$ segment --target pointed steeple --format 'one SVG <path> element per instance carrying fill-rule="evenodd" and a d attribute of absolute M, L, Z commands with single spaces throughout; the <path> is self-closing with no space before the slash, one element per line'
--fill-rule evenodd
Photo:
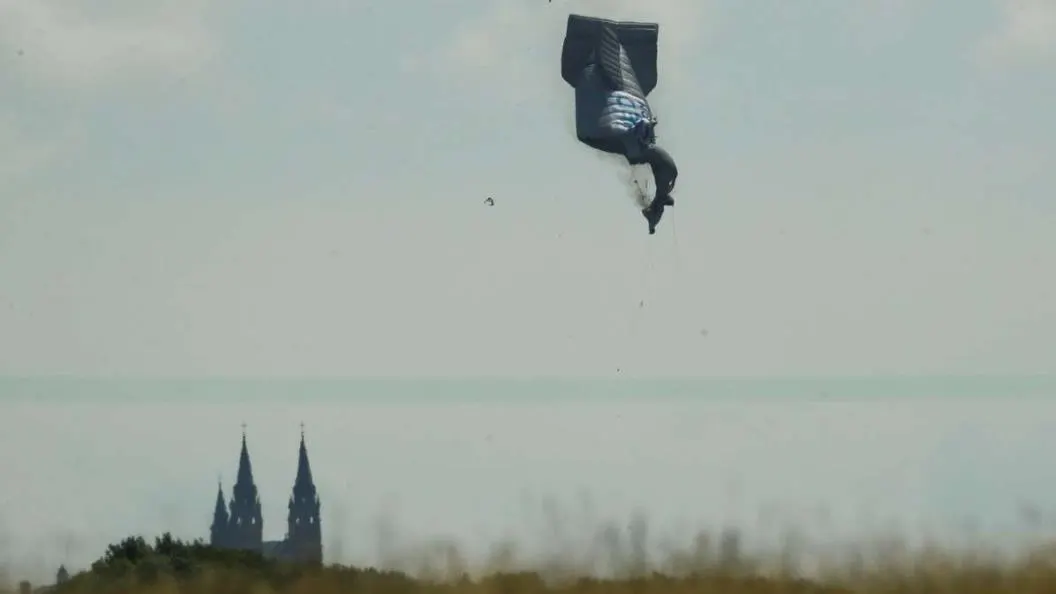
<path fill-rule="evenodd" d="M 216 547 L 224 547 L 227 543 L 227 531 L 229 523 L 229 516 L 225 505 L 222 484 L 218 479 L 218 490 L 214 510 L 214 515 L 210 533 L 210 545 Z"/>
<path fill-rule="evenodd" d="M 321 527 L 320 522 L 320 501 L 312 477 L 302 426 L 297 472 L 289 505 L 287 540 L 294 556 L 303 562 L 322 563 Z"/>
<path fill-rule="evenodd" d="M 299 492 L 306 493 L 310 492 L 313 496 L 315 491 L 310 464 L 305 444 L 304 427 L 302 422 L 301 427 L 301 438 L 299 450 L 298 465 L 294 489 L 295 495 Z"/>
<path fill-rule="evenodd" d="M 241 448 L 239 463 L 237 474 L 236 485 L 241 484 L 253 484 L 252 465 L 248 451 L 245 428 L 244 422 L 241 428 L 243 428 Z"/>
<path fill-rule="evenodd" d="M 236 482 L 233 488 L 233 493 L 230 505 L 229 529 L 228 534 L 230 538 L 229 547 L 257 551 L 263 550 L 261 504 L 259 498 L 257 488 L 254 482 L 245 433 L 245 425 L 243 424 L 242 444 Z"/>

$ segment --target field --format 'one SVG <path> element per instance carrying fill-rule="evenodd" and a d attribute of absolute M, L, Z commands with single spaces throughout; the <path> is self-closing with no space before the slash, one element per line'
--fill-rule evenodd
<path fill-rule="evenodd" d="M 1056 546 L 1040 546 L 1013 559 L 992 554 L 888 548 L 882 555 L 859 556 L 855 561 L 816 566 L 807 572 L 790 569 L 788 557 L 780 555 L 771 560 L 724 559 L 720 551 L 708 549 L 670 557 L 666 562 L 653 568 L 629 561 L 611 577 L 581 577 L 583 573 L 556 565 L 533 570 L 523 567 L 486 571 L 476 577 L 460 567 L 456 551 L 447 551 L 447 561 L 422 565 L 413 571 L 363 569 L 338 566 L 314 566 L 277 563 L 250 553 L 220 551 L 199 543 L 183 543 L 166 535 L 149 544 L 141 538 L 130 538 L 114 545 L 87 571 L 80 573 L 53 590 L 57 594 L 229 594 L 338 594 L 349 593 L 412 594 L 615 594 L 688 593 L 747 594 L 781 593 L 1024 594 L 1056 593 Z M 18 584 L 6 586 L 5 591 L 19 592 Z"/>

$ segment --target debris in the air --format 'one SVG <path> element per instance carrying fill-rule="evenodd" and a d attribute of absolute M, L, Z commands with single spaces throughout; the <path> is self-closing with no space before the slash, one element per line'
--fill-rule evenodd
<path fill-rule="evenodd" d="M 492 206 L 494 205 L 494 201 L 492 197 L 489 196 L 484 202 L 490 206 Z"/>

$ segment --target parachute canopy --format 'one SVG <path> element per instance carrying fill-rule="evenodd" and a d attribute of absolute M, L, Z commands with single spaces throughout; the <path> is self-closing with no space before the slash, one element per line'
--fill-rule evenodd
<path fill-rule="evenodd" d="M 575 90 L 575 117 L 577 139 L 596 150 L 622 155 L 633 165 L 648 163 L 652 169 L 656 186 L 656 196 L 667 196 L 673 189 L 678 170 L 671 156 L 656 144 L 657 119 L 646 99 L 658 83 L 657 56 L 659 25 L 655 23 L 626 22 L 569 14 L 562 52 L 561 77 Z"/>

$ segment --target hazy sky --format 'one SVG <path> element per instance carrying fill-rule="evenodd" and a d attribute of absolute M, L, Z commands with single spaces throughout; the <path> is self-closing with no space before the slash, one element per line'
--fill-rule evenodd
<path fill-rule="evenodd" d="M 1049 372 L 1056 360 L 1056 110 L 1056 5 L 1050 0 L 820 1 L 801 5 L 727 0 L 579 1 L 514 0 L 427 2 L 254 2 L 0 0 L 0 373 L 216 375 L 506 374 L 789 374 Z M 680 163 L 678 203 L 652 238 L 627 193 L 622 166 L 574 142 L 571 93 L 557 67 L 568 12 L 659 21 L 661 82 L 651 99 L 660 117 L 660 139 Z"/>
<path fill-rule="evenodd" d="M 489 546 L 508 538 L 531 551 L 580 555 L 606 520 L 625 528 L 637 508 L 646 515 L 652 548 L 669 541 L 686 548 L 697 530 L 732 524 L 745 530 L 750 543 L 777 544 L 784 526 L 798 526 L 815 542 L 830 543 L 888 533 L 913 540 L 923 532 L 964 542 L 963 519 L 973 519 L 989 544 L 1020 542 L 1034 534 L 1054 535 L 1056 468 L 1053 464 L 1056 379 L 1037 380 L 960 380 L 708 383 L 668 381 L 382 382 L 105 382 L 38 380 L 0 382 L 0 473 L 6 487 L 0 494 L 0 568 L 48 581 L 61 561 L 79 569 L 100 556 L 106 545 L 132 533 L 152 537 L 167 529 L 184 538 L 207 538 L 219 477 L 229 498 L 237 466 L 241 424 L 244 420 L 268 538 L 282 538 L 296 466 L 299 424 L 305 422 L 314 478 L 320 493 L 327 560 L 374 564 L 435 538 L 454 538 L 472 561 L 481 562 Z M 1025 504 L 1036 506 L 1042 517 L 1024 524 Z M 558 505 L 558 522 L 546 516 L 548 497 Z"/>

